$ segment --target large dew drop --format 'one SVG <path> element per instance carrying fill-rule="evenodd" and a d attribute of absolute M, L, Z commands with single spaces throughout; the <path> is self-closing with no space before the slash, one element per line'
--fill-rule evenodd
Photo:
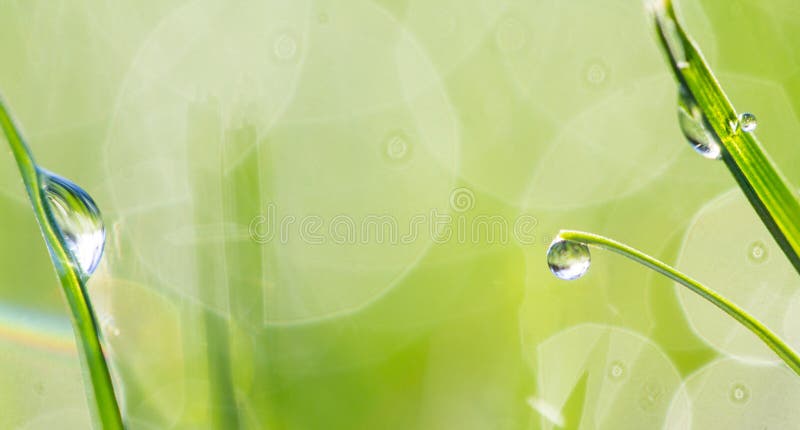
<path fill-rule="evenodd" d="M 681 87 L 679 90 L 678 101 L 678 119 L 681 130 L 693 149 L 704 157 L 711 159 L 721 159 L 721 145 L 717 139 L 713 130 L 711 130 L 702 112 L 692 96 L 686 89 Z"/>
<path fill-rule="evenodd" d="M 105 231 L 100 212 L 92 198 L 82 189 L 75 184 L 66 179 L 46 171 L 41 170 L 45 191 L 51 212 L 75 266 L 79 269 L 84 277 L 90 276 L 98 266 L 103 250 L 105 239 Z"/>
<path fill-rule="evenodd" d="M 574 280 L 583 276 L 587 271 L 590 266 L 591 260 L 590 252 L 588 248 L 585 244 L 560 239 L 556 239 L 550 246 L 547 252 L 547 261 L 550 271 L 559 278 L 565 280 Z"/>

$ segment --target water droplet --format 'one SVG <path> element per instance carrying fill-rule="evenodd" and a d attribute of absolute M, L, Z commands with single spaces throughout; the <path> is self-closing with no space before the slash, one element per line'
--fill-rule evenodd
<path fill-rule="evenodd" d="M 741 383 L 737 383 L 732 385 L 729 394 L 729 398 L 733 403 L 740 404 L 744 404 L 748 402 L 750 397 L 750 392 L 748 387 Z"/>
<path fill-rule="evenodd" d="M 550 246 L 547 252 L 547 262 L 551 272 L 560 279 L 567 280 L 574 280 L 583 276 L 587 271 L 590 265 L 591 256 L 588 248 L 585 244 L 561 239 L 557 239 Z"/>
<path fill-rule="evenodd" d="M 751 132 L 755 130 L 757 126 L 757 119 L 753 113 L 746 112 L 739 115 L 738 125 L 741 130 L 745 132 Z"/>
<path fill-rule="evenodd" d="M 679 89 L 678 104 L 678 119 L 681 130 L 688 141 L 697 152 L 706 158 L 713 159 L 721 159 L 721 145 L 717 139 L 715 134 L 708 124 L 701 110 L 687 89 L 682 87 Z"/>
<path fill-rule="evenodd" d="M 609 377 L 613 380 L 620 380 L 624 378 L 626 370 L 624 364 L 620 361 L 613 361 L 610 366 L 608 372 Z"/>
<path fill-rule="evenodd" d="M 760 263 L 766 260 L 768 256 L 767 246 L 761 241 L 756 241 L 751 243 L 748 249 L 748 257 L 752 262 Z"/>
<path fill-rule="evenodd" d="M 43 176 L 44 188 L 53 217 L 75 267 L 79 269 L 83 276 L 88 277 L 94 272 L 101 258 L 105 241 L 105 231 L 100 212 L 92 198 L 82 189 L 68 180 L 52 173 L 40 170 Z"/>

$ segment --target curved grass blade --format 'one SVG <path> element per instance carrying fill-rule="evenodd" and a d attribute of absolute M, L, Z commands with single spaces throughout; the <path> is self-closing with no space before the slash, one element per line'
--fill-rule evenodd
<path fill-rule="evenodd" d="M 705 299 L 732 317 L 758 337 L 783 360 L 785 364 L 800 377 L 800 356 L 778 336 L 757 319 L 735 304 L 718 293 L 663 262 L 627 245 L 599 235 L 579 231 L 561 230 L 556 240 L 564 240 L 602 248 L 617 253 L 649 268 L 665 276 L 682 285 Z"/>
<path fill-rule="evenodd" d="M 85 286 L 85 279 L 73 264 L 65 242 L 57 227 L 56 220 L 46 194 L 43 174 L 35 162 L 32 154 L 8 110 L 4 100 L 0 96 L 0 127 L 4 132 L 18 166 L 37 221 L 39 225 L 71 311 L 73 324 L 77 343 L 88 384 L 86 388 L 93 419 L 103 430 L 115 430 L 124 428 L 108 367 L 100 344 L 98 326 Z"/>
<path fill-rule="evenodd" d="M 687 91 L 697 104 L 722 145 L 722 159 L 757 213 L 795 269 L 800 273 L 800 203 L 787 180 L 783 177 L 753 134 L 742 130 L 738 125 L 738 115 L 704 59 L 697 45 L 687 34 L 677 17 L 671 0 L 653 0 L 651 6 L 657 34 L 681 90 Z"/>

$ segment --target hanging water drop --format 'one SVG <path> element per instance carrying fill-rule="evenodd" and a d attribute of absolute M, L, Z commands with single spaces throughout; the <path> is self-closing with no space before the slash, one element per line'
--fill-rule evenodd
<path fill-rule="evenodd" d="M 681 130 L 688 142 L 692 145 L 693 149 L 704 157 L 710 159 L 721 159 L 721 146 L 714 132 L 708 124 L 702 112 L 692 96 L 686 88 L 679 88 L 678 103 L 678 119 Z"/>
<path fill-rule="evenodd" d="M 90 276 L 98 266 L 102 254 L 105 241 L 105 231 L 100 212 L 92 198 L 82 189 L 75 184 L 64 178 L 46 171 L 40 170 L 43 179 L 44 189 L 51 213 L 74 264 L 85 278 Z"/>
<path fill-rule="evenodd" d="M 755 130 L 757 126 L 757 119 L 755 115 L 748 112 L 746 112 L 739 115 L 738 124 L 739 122 L 739 127 L 742 131 L 747 132 L 751 132 Z"/>
<path fill-rule="evenodd" d="M 561 239 L 557 239 L 550 246 L 547 252 L 547 261 L 550 271 L 559 278 L 565 280 L 574 280 L 583 276 L 587 271 L 590 265 L 591 259 L 590 253 L 588 248 L 585 244 Z"/>

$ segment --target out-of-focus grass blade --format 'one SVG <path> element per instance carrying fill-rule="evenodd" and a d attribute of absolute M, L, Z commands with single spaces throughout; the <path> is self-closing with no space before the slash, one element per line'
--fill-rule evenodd
<path fill-rule="evenodd" d="M 650 4 L 655 22 L 657 35 L 667 55 L 668 60 L 678 82 L 695 100 L 722 145 L 722 158 L 761 219 L 797 271 L 800 272 L 800 204 L 790 185 L 767 155 L 753 133 L 744 131 L 738 125 L 738 115 L 705 61 L 697 45 L 688 35 L 678 20 L 671 0 L 653 0 Z"/>

